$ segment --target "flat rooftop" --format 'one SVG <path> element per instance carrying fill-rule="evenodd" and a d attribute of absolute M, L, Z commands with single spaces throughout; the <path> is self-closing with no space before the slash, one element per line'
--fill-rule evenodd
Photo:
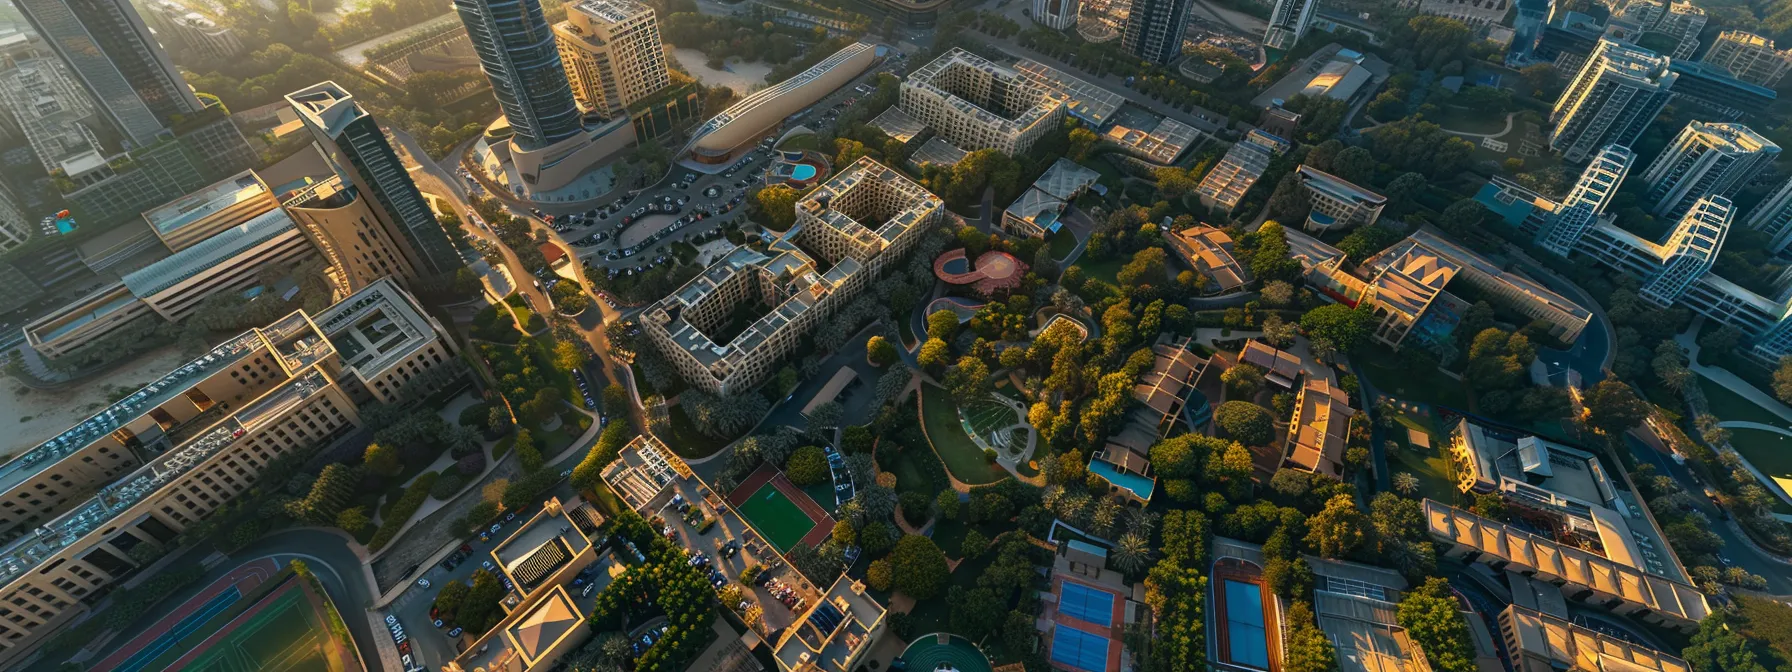
<path fill-rule="evenodd" d="M 386 277 L 347 297 L 321 312 L 314 320 L 334 345 L 346 366 L 365 378 L 369 378 L 437 339 L 436 332 L 422 311 L 391 277 Z"/>
<path fill-rule="evenodd" d="M 213 268 L 230 259 L 268 241 L 293 231 L 297 226 L 284 209 L 274 208 L 240 225 L 223 230 L 193 245 L 137 271 L 126 274 L 123 280 L 136 296 L 145 298 L 169 289 L 183 281 Z"/>
<path fill-rule="evenodd" d="M 1548 659 L 1556 668 L 1604 672 L 1687 672 L 1692 668 L 1682 659 L 1587 628 L 1555 616 L 1511 604 L 1499 616 L 1502 630 L 1506 632 L 1508 644 L 1519 647 L 1514 656 L 1538 656 Z"/>
<path fill-rule="evenodd" d="M 1126 101 L 1125 96 L 1086 81 L 1047 65 L 1030 59 L 1023 59 L 1014 65 L 1014 70 L 1034 85 L 1057 93 L 1067 99 L 1067 111 L 1097 128 L 1105 126 Z"/>
<path fill-rule="evenodd" d="M 885 608 L 863 591 L 863 586 L 854 584 L 849 577 L 838 577 L 823 597 L 811 609 L 785 630 L 774 649 L 774 656 L 782 670 L 800 670 L 812 665 L 825 672 L 846 672 L 853 657 L 868 645 L 870 633 L 878 627 L 885 615 Z"/>
<path fill-rule="evenodd" d="M 237 174 L 143 214 L 145 219 L 157 232 L 166 235 L 199 220 L 237 204 L 260 197 L 269 193 L 267 188 L 252 170 L 245 170 Z"/>

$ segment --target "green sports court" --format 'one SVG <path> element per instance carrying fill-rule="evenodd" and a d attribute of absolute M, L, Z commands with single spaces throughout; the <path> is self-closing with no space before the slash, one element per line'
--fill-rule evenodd
<path fill-rule="evenodd" d="M 781 552 L 787 552 L 805 537 L 815 525 L 808 515 L 793 500 L 778 489 L 775 484 L 767 482 L 736 506 L 741 514 Z"/>
<path fill-rule="evenodd" d="M 249 616 L 229 633 L 197 655 L 184 669 L 196 672 L 334 672 L 326 651 L 331 637 L 327 627 L 302 590 L 290 590 L 270 600 L 259 612 Z"/>

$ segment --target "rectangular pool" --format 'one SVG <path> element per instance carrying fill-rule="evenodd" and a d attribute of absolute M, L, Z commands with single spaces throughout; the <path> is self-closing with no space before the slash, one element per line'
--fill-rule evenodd
<path fill-rule="evenodd" d="M 1258 585 L 1225 579 L 1223 588 L 1226 602 L 1226 625 L 1231 663 L 1259 669 L 1268 669 L 1268 655 L 1262 591 Z"/>

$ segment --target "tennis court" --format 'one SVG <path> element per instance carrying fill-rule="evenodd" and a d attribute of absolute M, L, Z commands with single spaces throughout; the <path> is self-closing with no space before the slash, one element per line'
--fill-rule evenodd
<path fill-rule="evenodd" d="M 1053 662 L 1088 672 L 1106 672 L 1107 668 L 1110 639 L 1096 635 L 1059 622 L 1054 630 L 1050 657 Z"/>
<path fill-rule="evenodd" d="M 1064 580 L 1062 586 L 1059 613 L 1099 626 L 1111 626 L 1114 595 L 1106 591 L 1098 590 L 1082 584 Z"/>
<path fill-rule="evenodd" d="M 1261 587 L 1254 584 L 1230 580 L 1224 580 L 1226 624 L 1231 663 L 1261 669 L 1269 669 L 1268 649 Z"/>
<path fill-rule="evenodd" d="M 172 648 L 181 640 L 192 634 L 201 626 L 211 619 L 229 608 L 242 597 L 240 590 L 233 585 L 216 595 L 120 664 L 113 672 L 139 672 L 157 658 Z"/>
<path fill-rule="evenodd" d="M 787 552 L 805 537 L 815 525 L 808 515 L 793 501 L 768 481 L 737 507 L 741 514 L 781 552 Z"/>
<path fill-rule="evenodd" d="M 286 590 L 271 600 L 257 613 L 245 616 L 239 625 L 199 653 L 184 669 L 196 672 L 323 672 L 331 669 L 323 649 L 329 637 L 328 631 L 302 590 Z"/>

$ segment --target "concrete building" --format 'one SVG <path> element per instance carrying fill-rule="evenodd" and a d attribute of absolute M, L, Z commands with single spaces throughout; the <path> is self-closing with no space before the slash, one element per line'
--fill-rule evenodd
<path fill-rule="evenodd" d="M 1559 616 L 1513 604 L 1500 613 L 1498 617 L 1502 638 L 1512 659 L 1512 669 L 1516 672 L 1548 672 L 1565 669 L 1620 669 L 1635 672 L 1687 672 L 1693 668 L 1679 658 L 1581 625 Z"/>
<path fill-rule="evenodd" d="M 1671 89 L 1678 75 L 1668 70 L 1668 59 L 1621 41 L 1601 40 L 1586 62 L 1555 103 L 1549 119 L 1555 126 L 1549 134 L 1549 145 L 1569 162 L 1580 163 L 1599 149 L 1609 145 L 1631 146 L 1673 96 Z"/>
<path fill-rule="evenodd" d="M 1774 87 L 1792 66 L 1792 54 L 1777 49 L 1773 40 L 1746 31 L 1729 30 L 1721 32 L 1700 62 L 1722 68 L 1741 81 L 1768 88 Z"/>
<path fill-rule="evenodd" d="M 333 283 L 346 292 L 357 291 L 385 277 L 394 277 L 407 284 L 424 279 L 413 264 L 407 241 L 382 224 L 377 204 L 360 193 L 351 183 L 336 175 L 310 185 L 288 196 L 283 207 L 292 220 L 328 262 Z"/>
<path fill-rule="evenodd" d="M 1066 105 L 1061 94 L 1033 84 L 1016 71 L 959 48 L 953 49 L 915 71 L 901 84 L 899 104 L 910 116 L 922 122 L 947 141 L 963 150 L 994 149 L 1010 156 L 1022 155 L 1041 137 L 1061 125 Z"/>
<path fill-rule="evenodd" d="M 1150 131 L 1139 128 L 1132 128 L 1116 123 L 1107 130 L 1105 138 L 1133 156 L 1163 166 L 1171 165 L 1200 135 L 1196 128 L 1164 116 Z"/>
<path fill-rule="evenodd" d="M 1396 614 L 1399 601 L 1409 584 L 1398 572 L 1357 563 L 1303 556 L 1315 577 L 1312 604 L 1318 625 L 1336 647 L 1335 657 L 1342 672 L 1430 672 L 1432 668 L 1422 651 L 1399 623 Z M 1472 629 L 1478 619 L 1468 619 Z"/>
<path fill-rule="evenodd" d="M 278 204 L 272 191 L 253 170 L 245 170 L 229 178 L 143 213 L 143 217 L 149 228 L 171 252 L 179 252 L 223 231 L 240 225 L 259 215 L 275 208 Z"/>
<path fill-rule="evenodd" d="M 95 152 L 61 164 L 68 182 L 56 182 L 78 219 L 86 225 L 103 226 L 139 216 L 143 211 L 199 189 L 212 182 L 258 164 L 260 157 L 220 106 L 215 105 L 196 112 L 183 123 L 183 132 L 170 140 L 108 157 Z"/>
<path fill-rule="evenodd" d="M 630 106 L 664 89 L 671 84 L 656 16 L 651 8 L 633 0 L 584 0 L 568 6 L 567 19 L 553 26 L 559 51 L 573 95 L 583 109 L 606 121 L 627 115 Z"/>
<path fill-rule="evenodd" d="M 1181 56 L 1189 19 L 1190 0 L 1134 0 L 1131 4 L 1121 38 L 1122 47 L 1128 52 L 1144 60 L 1161 65 L 1167 65 Z"/>
<path fill-rule="evenodd" d="M 130 553 L 139 544 L 169 545 L 183 530 L 256 484 L 259 472 L 274 458 L 308 454 L 352 434 L 361 425 L 357 408 L 369 398 L 365 383 L 395 371 L 428 370 L 455 362 L 445 330 L 428 318 L 395 284 L 385 283 L 357 293 L 325 312 L 336 320 L 315 321 L 301 310 L 230 340 L 0 466 L 0 534 L 11 539 L 0 551 L 0 635 L 0 665 L 16 665 L 50 635 L 82 613 L 140 566 Z M 339 344 L 357 343 L 375 337 L 389 356 L 365 366 L 349 365 Z M 366 315 L 370 304 L 423 329 L 390 331 L 383 321 L 370 323 L 344 315 Z"/>
<path fill-rule="evenodd" d="M 16 61 L 13 68 L 0 75 L 0 102 L 4 102 L 16 125 L 47 173 L 61 171 L 73 181 L 95 166 L 104 164 L 99 141 L 89 125 L 96 111 L 88 94 L 81 88 L 71 71 L 60 61 L 48 58 Z"/>
<path fill-rule="evenodd" d="M 135 147 L 149 146 L 173 127 L 176 117 L 188 117 L 204 108 L 129 0 L 19 0 L 15 5 L 52 50 L 73 70 L 103 115 Z"/>
<path fill-rule="evenodd" d="M 1304 225 L 1307 231 L 1322 232 L 1372 224 L 1377 220 L 1386 204 L 1386 198 L 1334 175 L 1303 165 L 1295 169 L 1299 180 L 1309 193 L 1312 207 Z"/>
<path fill-rule="evenodd" d="M 0 253 L 17 247 L 31 238 L 30 223 L 18 205 L 10 189 L 0 184 Z"/>
<path fill-rule="evenodd" d="M 1233 253 L 1234 243 L 1230 236 L 1221 230 L 1205 224 L 1201 224 L 1182 231 L 1172 232 L 1165 238 L 1170 250 L 1188 266 L 1205 275 L 1217 288 L 1217 293 L 1228 293 L 1241 288 L 1251 280 L 1250 272 L 1237 259 Z"/>
<path fill-rule="evenodd" d="M 1080 0 L 1033 0 L 1032 4 L 1031 17 L 1035 23 L 1050 29 L 1060 31 L 1068 30 L 1076 26 L 1079 17 L 1081 6 Z"/>
<path fill-rule="evenodd" d="M 1654 625 L 1690 634 L 1711 611 L 1703 594 L 1689 583 L 1646 573 L 1621 552 L 1623 544 L 1600 544 L 1599 534 L 1612 534 L 1612 530 L 1578 531 L 1575 543 L 1586 542 L 1602 549 L 1597 551 L 1547 538 L 1427 498 L 1423 504 L 1428 531 L 1444 557 L 1487 564 L 1491 569 L 1508 571 L 1560 587 L 1568 600 L 1612 611 Z"/>
<path fill-rule="evenodd" d="M 1292 144 L 1285 139 L 1253 128 L 1241 141 L 1232 145 L 1218 165 L 1209 171 L 1197 188 L 1197 192 L 1204 207 L 1213 208 L 1229 213 L 1261 176 L 1273 158 L 1288 150 Z"/>
<path fill-rule="evenodd" d="M 780 672 L 836 672 L 855 669 L 884 631 L 886 609 L 867 593 L 865 584 L 842 575 L 828 589 L 821 599 L 791 625 L 783 630 L 771 652 Z"/>
<path fill-rule="evenodd" d="M 1316 9 L 1314 0 L 1275 0 L 1263 43 L 1264 47 L 1290 51 L 1304 35 L 1310 25 Z"/>
<path fill-rule="evenodd" d="M 1417 4 L 1421 14 L 1435 15 L 1458 20 L 1471 27 L 1491 26 L 1501 24 L 1513 4 L 1504 0 L 1423 0 Z"/>
<path fill-rule="evenodd" d="M 245 51 L 244 46 L 234 30 L 220 25 L 212 18 L 174 0 L 150 0 L 142 4 L 147 10 L 146 18 L 151 27 L 164 38 L 172 38 L 175 44 L 184 47 L 194 55 L 208 61 L 220 61 L 240 55 Z"/>
<path fill-rule="evenodd" d="M 1348 394 L 1342 389 L 1333 386 L 1323 378 L 1308 377 L 1297 392 L 1284 453 L 1284 464 L 1304 471 L 1342 478 L 1349 423 L 1356 411 L 1350 407 Z"/>
<path fill-rule="evenodd" d="M 239 225 L 224 230 L 153 264 L 123 276 L 122 283 L 154 312 L 169 322 L 178 322 L 190 316 L 208 298 L 215 294 L 244 291 L 256 285 L 262 273 L 276 269 L 290 269 L 315 257 L 316 251 L 285 211 L 278 208 L 271 208 Z"/>
<path fill-rule="evenodd" d="M 1676 219 L 1682 216 L 1701 198 L 1714 195 L 1732 197 L 1771 164 L 1781 151 L 1776 144 L 1744 125 L 1691 121 L 1640 175 L 1647 185 L 1646 198 L 1652 203 L 1651 212 L 1659 217 Z"/>
<path fill-rule="evenodd" d="M 1001 228 L 1012 235 L 1036 238 L 1044 238 L 1056 234 L 1062 227 L 1061 217 L 1074 201 L 1094 185 L 1100 176 L 1098 172 L 1080 165 L 1066 158 L 1059 158 L 1045 173 L 1002 213 Z"/>
<path fill-rule="evenodd" d="M 607 535 L 600 529 L 605 519 L 592 505 L 578 500 L 566 504 L 554 496 L 543 503 L 541 510 L 519 525 L 513 533 L 490 552 L 499 575 L 509 579 L 515 590 L 505 596 L 502 605 L 507 615 L 443 668 L 456 672 L 479 670 L 513 670 L 517 672 L 552 669 L 566 654 L 579 648 L 591 635 L 587 612 L 567 589 L 573 580 L 598 564 Z"/>
<path fill-rule="evenodd" d="M 1744 223 L 1748 228 L 1762 232 L 1771 238 L 1767 250 L 1771 254 L 1778 254 L 1792 243 L 1792 178 L 1778 187 L 1751 211 Z"/>
<path fill-rule="evenodd" d="M 1561 204 L 1549 203 L 1539 196 L 1527 199 L 1534 203 L 1547 203 L 1547 210 L 1566 209 L 1551 225 L 1538 227 L 1535 233 L 1539 246 L 1565 257 L 1579 245 L 1582 238 L 1610 203 L 1635 160 L 1635 155 L 1629 148 L 1619 145 L 1608 145 L 1602 149 L 1581 173 L 1568 195 Z"/>
<path fill-rule="evenodd" d="M 721 165 L 731 163 L 740 152 L 750 147 L 787 118 L 810 106 L 868 70 L 878 58 L 876 45 L 858 42 L 844 48 L 801 73 L 775 85 L 754 92 L 710 119 L 692 133 L 692 138 L 680 154 L 688 153 L 691 160 L 704 164 Z"/>
<path fill-rule="evenodd" d="M 410 267 L 423 276 L 444 276 L 466 265 L 450 238 L 424 200 L 413 179 L 373 117 L 344 89 L 333 82 L 324 82 L 286 95 L 287 102 L 292 106 L 337 175 L 362 198 L 368 200 L 375 222 L 391 241 L 404 241 L 399 247 Z"/>
<path fill-rule="evenodd" d="M 1675 102 L 1697 106 L 1718 120 L 1733 121 L 1749 116 L 1767 115 L 1777 101 L 1778 95 L 1774 89 L 1739 80 L 1721 67 L 1689 60 L 1672 60 L 1668 69 L 1677 76 L 1674 88 Z"/>
<path fill-rule="evenodd" d="M 649 307 L 640 322 L 647 336 L 692 386 L 720 396 L 745 393 L 764 381 L 818 324 L 861 293 L 886 265 L 903 256 L 944 216 L 943 201 L 897 172 L 867 157 L 847 166 L 795 205 L 797 223 L 763 253 L 747 247 L 736 248 L 669 296 Z M 766 309 L 737 335 L 723 332 L 740 306 L 755 304 Z"/>

